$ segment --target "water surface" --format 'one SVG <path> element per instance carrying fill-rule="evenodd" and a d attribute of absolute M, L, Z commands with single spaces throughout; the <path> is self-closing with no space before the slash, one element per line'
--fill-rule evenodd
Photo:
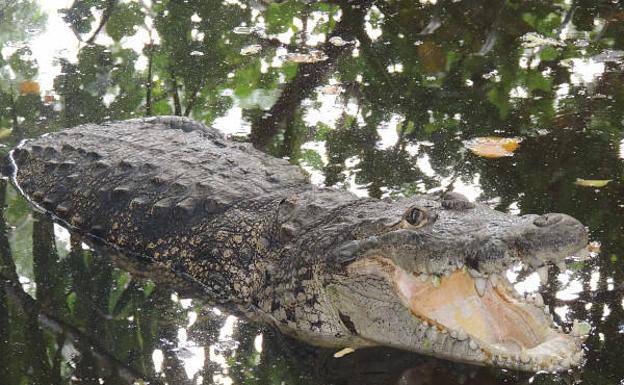
<path fill-rule="evenodd" d="M 389 197 L 454 189 L 495 208 L 516 214 L 565 211 L 585 223 L 599 248 L 589 261 L 571 261 L 564 269 L 551 269 L 545 300 L 556 312 L 558 324 L 567 329 L 575 318 L 593 325 L 585 346 L 587 363 L 565 374 L 531 374 L 456 364 L 390 349 L 367 349 L 336 359 L 331 351 L 312 348 L 208 306 L 198 293 L 147 275 L 139 264 L 108 251 L 93 249 L 36 211 L 9 186 L 1 185 L 4 204 L 0 236 L 0 384 L 530 384 L 624 384 L 624 94 L 624 9 L 618 1 L 340 1 L 328 2 L 249 0 L 127 1 L 105 0 L 0 0 L 0 134 L 4 153 L 22 139 L 84 123 L 164 114 L 187 115 L 301 166 L 316 184 L 348 189 L 361 196 Z M 521 139 L 519 148 L 499 159 L 479 156 L 466 148 L 466 140 L 490 136 Z M 518 274 L 518 290 L 536 291 L 536 275 Z"/>

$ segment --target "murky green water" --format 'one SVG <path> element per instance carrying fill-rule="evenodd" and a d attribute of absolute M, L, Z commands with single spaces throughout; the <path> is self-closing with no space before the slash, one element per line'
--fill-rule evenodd
<path fill-rule="evenodd" d="M 27 205 L 10 187 L 2 186 L 4 204 L 0 249 L 0 384 L 448 384 L 540 383 L 624 384 L 624 7 L 617 1 L 338 1 L 334 2 L 247 0 L 127 1 L 105 0 L 0 0 L 0 135 L 5 152 L 20 139 L 83 123 L 159 114 L 189 115 L 301 165 L 315 183 L 351 189 L 359 195 L 384 196 L 421 193 L 453 187 L 474 199 L 511 213 L 567 212 L 585 223 L 601 246 L 593 260 L 571 264 L 562 274 L 552 270 L 545 298 L 566 328 L 572 319 L 586 319 L 593 327 L 585 346 L 587 363 L 571 373 L 534 375 L 460 365 L 388 349 L 367 349 L 336 359 L 331 351 L 313 349 L 202 304 L 201 295 L 148 277 L 137 264 L 117 255 L 94 251 Z M 464 140 L 488 135 L 523 139 L 511 156 L 488 159 L 465 148 Z"/>

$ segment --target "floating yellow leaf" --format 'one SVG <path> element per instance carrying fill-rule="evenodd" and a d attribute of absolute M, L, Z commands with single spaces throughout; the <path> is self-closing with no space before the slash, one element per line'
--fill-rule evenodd
<path fill-rule="evenodd" d="M 9 137 L 12 133 L 12 129 L 8 128 L 0 128 L 0 139 L 3 139 Z"/>
<path fill-rule="evenodd" d="M 464 142 L 465 147 L 471 150 L 476 155 L 487 158 L 499 158 L 513 155 L 514 151 L 518 148 L 522 138 L 508 138 L 489 136 L 491 137 L 477 137 Z"/>
<path fill-rule="evenodd" d="M 18 85 L 18 89 L 19 91 L 22 95 L 33 94 L 38 95 L 40 92 L 40 87 L 39 83 L 34 81 L 28 80 L 22 82 Z"/>
<path fill-rule="evenodd" d="M 355 351 L 353 348 L 347 347 L 333 354 L 335 358 L 340 358 Z"/>
<path fill-rule="evenodd" d="M 589 187 L 600 188 L 606 186 L 609 182 L 613 181 L 611 179 L 605 180 L 597 180 L 585 179 L 577 178 L 575 182 L 576 185 L 585 187 Z"/>

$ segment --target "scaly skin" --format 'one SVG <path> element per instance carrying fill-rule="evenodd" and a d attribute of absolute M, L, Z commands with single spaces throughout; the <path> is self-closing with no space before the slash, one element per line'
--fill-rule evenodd
<path fill-rule="evenodd" d="M 524 370 L 562 370 L 579 363 L 581 339 L 551 330 L 543 313 L 542 305 L 523 304 L 500 274 L 518 260 L 536 268 L 557 262 L 582 248 L 587 242 L 587 232 L 577 220 L 562 214 L 512 216 L 469 201 L 457 194 L 403 198 L 391 202 L 368 198 L 359 198 L 348 192 L 311 186 L 296 167 L 253 149 L 250 145 L 228 141 L 220 133 L 188 119 L 176 117 L 157 117 L 73 128 L 26 142 L 11 153 L 14 182 L 29 199 L 75 229 L 100 239 L 127 253 L 145 256 L 204 286 L 208 301 L 251 318 L 273 324 L 283 332 L 314 344 L 338 348 L 386 345 L 476 364 L 492 364 Z M 469 325 L 468 333 L 455 325 L 457 318 L 418 313 L 429 302 L 416 294 L 426 289 L 428 294 L 468 282 L 475 300 L 509 296 L 516 310 L 501 313 L 515 324 L 514 312 L 521 308 L 532 319 L 522 325 L 530 331 L 518 331 L 518 340 L 530 340 L 520 349 L 515 342 L 503 347 L 489 346 L 489 336 Z M 482 322 L 477 313 L 472 323 Z M 507 344 L 506 337 L 496 343 Z M 541 345 L 539 352 L 530 349 Z"/>

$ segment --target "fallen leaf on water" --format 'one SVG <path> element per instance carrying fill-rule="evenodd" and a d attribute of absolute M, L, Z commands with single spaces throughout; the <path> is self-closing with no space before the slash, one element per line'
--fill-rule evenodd
<path fill-rule="evenodd" d="M 487 158 L 499 158 L 513 155 L 514 151 L 518 148 L 522 138 L 507 138 L 490 136 L 492 137 L 478 137 L 465 141 L 464 142 L 464 146 L 472 151 L 475 155 Z"/>
<path fill-rule="evenodd" d="M 592 253 L 600 253 L 601 245 L 601 243 L 597 241 L 590 241 L 587 246 L 587 250 Z"/>
<path fill-rule="evenodd" d="M 335 358 L 340 358 L 355 351 L 355 349 L 348 347 L 347 347 L 333 354 Z"/>
<path fill-rule="evenodd" d="M 597 180 L 585 179 L 577 178 L 575 182 L 576 185 L 585 187 L 589 187 L 600 188 L 606 186 L 609 182 L 613 181 L 611 179 L 605 180 Z"/>
<path fill-rule="evenodd" d="M 34 81 L 28 80 L 21 82 L 18 86 L 19 93 L 23 95 L 32 94 L 38 95 L 40 92 L 40 87 L 39 83 Z"/>
<path fill-rule="evenodd" d="M 339 47 L 341 47 L 351 43 L 353 42 L 347 41 L 346 41 L 339 36 L 331 36 L 328 41 L 333 45 Z"/>
<path fill-rule="evenodd" d="M 295 52 L 286 54 L 283 58 L 287 61 L 295 63 L 314 63 L 327 60 L 328 56 L 324 52 L 316 50 L 312 50 L 307 53 L 297 53 Z"/>
<path fill-rule="evenodd" d="M 255 27 L 242 26 L 238 26 L 233 29 L 233 33 L 235 34 L 244 35 L 248 35 L 253 33 L 259 31 L 259 28 Z"/>
<path fill-rule="evenodd" d="M 424 41 L 422 44 L 418 45 L 417 49 L 418 55 L 420 56 L 422 68 L 428 73 L 434 73 L 445 72 L 447 61 L 447 55 L 444 49 L 437 45 L 431 41 Z"/>
<path fill-rule="evenodd" d="M 0 139 L 2 139 L 6 138 L 10 136 L 12 132 L 12 129 L 8 128 L 0 128 Z"/>
<path fill-rule="evenodd" d="M 252 55 L 257 53 L 261 51 L 262 50 L 262 46 L 257 44 L 252 44 L 254 45 L 249 45 L 245 47 L 244 47 L 240 50 L 240 54 L 243 55 Z"/>
<path fill-rule="evenodd" d="M 326 85 L 320 88 L 320 91 L 325 94 L 330 95 L 338 95 L 342 90 L 341 86 L 336 84 L 332 84 L 334 85 Z"/>

